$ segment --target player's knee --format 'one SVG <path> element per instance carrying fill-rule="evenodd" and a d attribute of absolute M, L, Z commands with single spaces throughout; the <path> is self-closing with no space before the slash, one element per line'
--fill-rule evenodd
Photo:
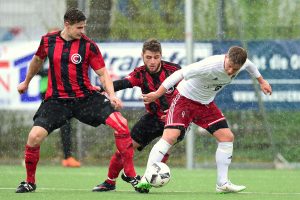
<path fill-rule="evenodd" d="M 122 116 L 121 116 L 120 120 L 121 118 L 121 124 L 123 125 L 121 125 L 123 129 L 128 129 L 128 123 L 127 119 Z"/>
<path fill-rule="evenodd" d="M 234 140 L 234 135 L 230 129 L 227 129 L 224 135 L 224 141 L 227 142 L 233 142 Z"/>
<path fill-rule="evenodd" d="M 128 135 L 130 134 L 129 132 L 128 123 L 126 119 L 118 112 L 114 112 L 116 113 L 112 113 L 106 120 L 106 124 L 113 128 L 115 131 L 115 135 L 116 135 L 123 134 L 121 135 L 128 134 Z"/>
<path fill-rule="evenodd" d="M 27 145 L 28 143 L 29 145 L 35 147 L 33 146 L 37 146 L 40 145 L 42 141 L 42 137 L 40 135 L 34 134 L 30 134 L 28 137 Z"/>
<path fill-rule="evenodd" d="M 29 134 L 28 137 L 27 145 L 28 144 L 33 147 L 38 146 L 42 143 L 43 139 L 47 136 L 47 131 L 45 129 L 41 128 L 33 128 Z"/>
<path fill-rule="evenodd" d="M 233 142 L 234 140 L 234 135 L 230 129 L 228 128 L 224 128 L 226 129 L 220 129 L 214 132 L 213 134 L 218 141 L 221 142 Z"/>
<path fill-rule="evenodd" d="M 185 128 L 182 126 L 166 126 L 164 130 L 164 132 L 162 138 L 168 142 L 168 143 L 172 145 L 179 141 L 183 140 L 185 133 Z"/>
<path fill-rule="evenodd" d="M 231 133 L 224 135 L 220 141 L 221 142 L 233 142 L 234 140 L 234 135 L 232 133 L 230 134 Z"/>
<path fill-rule="evenodd" d="M 176 129 L 165 129 L 164 133 L 163 134 L 162 139 L 163 139 L 167 142 L 172 145 L 177 141 L 177 139 L 180 135 L 180 130 Z"/>
<path fill-rule="evenodd" d="M 115 130 L 115 135 L 126 135 L 130 136 L 130 132 L 127 125 L 123 124 L 120 124 L 114 128 Z"/>

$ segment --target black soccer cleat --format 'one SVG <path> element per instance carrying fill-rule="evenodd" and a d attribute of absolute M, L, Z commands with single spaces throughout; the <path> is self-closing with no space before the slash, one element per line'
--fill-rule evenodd
<path fill-rule="evenodd" d="M 104 182 L 96 186 L 91 190 L 94 192 L 103 192 L 114 191 L 116 188 L 116 186 L 112 184 L 110 184 L 105 181 Z"/>
<path fill-rule="evenodd" d="M 16 190 L 16 193 L 21 193 L 34 192 L 36 189 L 36 184 L 30 183 L 23 181 L 23 183 L 22 181 Z"/>
<path fill-rule="evenodd" d="M 137 186 L 141 179 L 141 178 L 138 174 L 136 177 L 132 177 L 126 176 L 123 172 L 121 176 L 121 177 L 123 181 L 124 181 L 131 184 L 134 188 L 136 192 L 143 193 L 149 193 L 149 189 L 139 188 L 137 188 Z"/>

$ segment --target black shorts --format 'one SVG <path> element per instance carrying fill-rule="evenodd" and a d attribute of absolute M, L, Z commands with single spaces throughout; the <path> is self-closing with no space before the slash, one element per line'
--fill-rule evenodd
<path fill-rule="evenodd" d="M 165 123 L 159 119 L 159 117 L 155 115 L 147 113 L 148 114 L 143 115 L 139 120 L 134 126 L 131 131 L 131 136 L 134 141 L 141 145 L 138 149 L 140 151 L 152 141 L 156 138 L 162 136 L 164 129 L 164 127 Z"/>
<path fill-rule="evenodd" d="M 102 124 L 104 124 L 109 115 L 115 111 L 107 97 L 97 92 L 96 92 L 87 97 L 80 98 L 58 99 L 49 99 L 42 102 L 38 110 L 34 116 L 34 126 L 40 126 L 44 128 L 50 133 L 54 130 L 60 127 L 73 117 L 86 124 L 96 127 Z"/>

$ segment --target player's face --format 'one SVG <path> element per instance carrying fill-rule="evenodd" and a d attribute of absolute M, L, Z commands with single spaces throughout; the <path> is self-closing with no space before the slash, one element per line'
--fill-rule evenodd
<path fill-rule="evenodd" d="M 229 58 L 227 55 L 225 56 L 224 69 L 228 76 L 232 76 L 236 74 L 240 69 L 242 66 L 238 64 L 234 64 Z"/>
<path fill-rule="evenodd" d="M 68 36 L 72 39 L 80 39 L 82 35 L 85 31 L 86 22 L 84 21 L 83 21 L 70 25 L 67 21 L 66 24 L 66 28 Z"/>
<path fill-rule="evenodd" d="M 142 52 L 142 57 L 145 65 L 150 72 L 150 73 L 154 73 L 159 71 L 160 70 L 161 62 L 161 53 L 159 52 L 154 52 L 147 50 L 143 53 Z"/>

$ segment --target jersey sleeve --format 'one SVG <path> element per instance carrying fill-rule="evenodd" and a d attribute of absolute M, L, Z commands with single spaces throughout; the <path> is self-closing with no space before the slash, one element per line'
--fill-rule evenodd
<path fill-rule="evenodd" d="M 46 38 L 42 37 L 40 43 L 40 44 L 35 54 L 37 56 L 42 60 L 44 60 L 46 58 L 47 54 L 45 48 L 45 44 L 44 39 Z"/>
<path fill-rule="evenodd" d="M 142 83 L 141 85 L 141 78 L 140 80 L 141 72 L 135 69 L 133 72 L 132 72 L 127 76 L 124 78 L 126 79 L 131 83 L 132 87 L 137 86 L 137 87 L 141 87 Z"/>
<path fill-rule="evenodd" d="M 124 79 L 114 81 L 113 84 L 115 92 L 116 91 L 122 90 L 127 88 L 131 88 L 133 87 L 128 79 L 124 78 Z"/>
<path fill-rule="evenodd" d="M 180 81 L 183 79 L 183 71 L 181 70 L 177 70 L 166 79 L 164 80 L 162 84 L 164 88 L 168 89 L 167 90 L 174 86 L 175 85 Z"/>
<path fill-rule="evenodd" d="M 89 60 L 89 64 L 90 64 L 93 70 L 97 70 L 102 68 L 105 67 L 105 63 L 101 53 L 98 47 L 95 43 L 91 43 L 90 46 Z"/>
<path fill-rule="evenodd" d="M 256 78 L 260 77 L 261 75 L 256 65 L 248 59 L 247 59 L 245 63 L 242 68 L 243 68 L 252 76 Z"/>

